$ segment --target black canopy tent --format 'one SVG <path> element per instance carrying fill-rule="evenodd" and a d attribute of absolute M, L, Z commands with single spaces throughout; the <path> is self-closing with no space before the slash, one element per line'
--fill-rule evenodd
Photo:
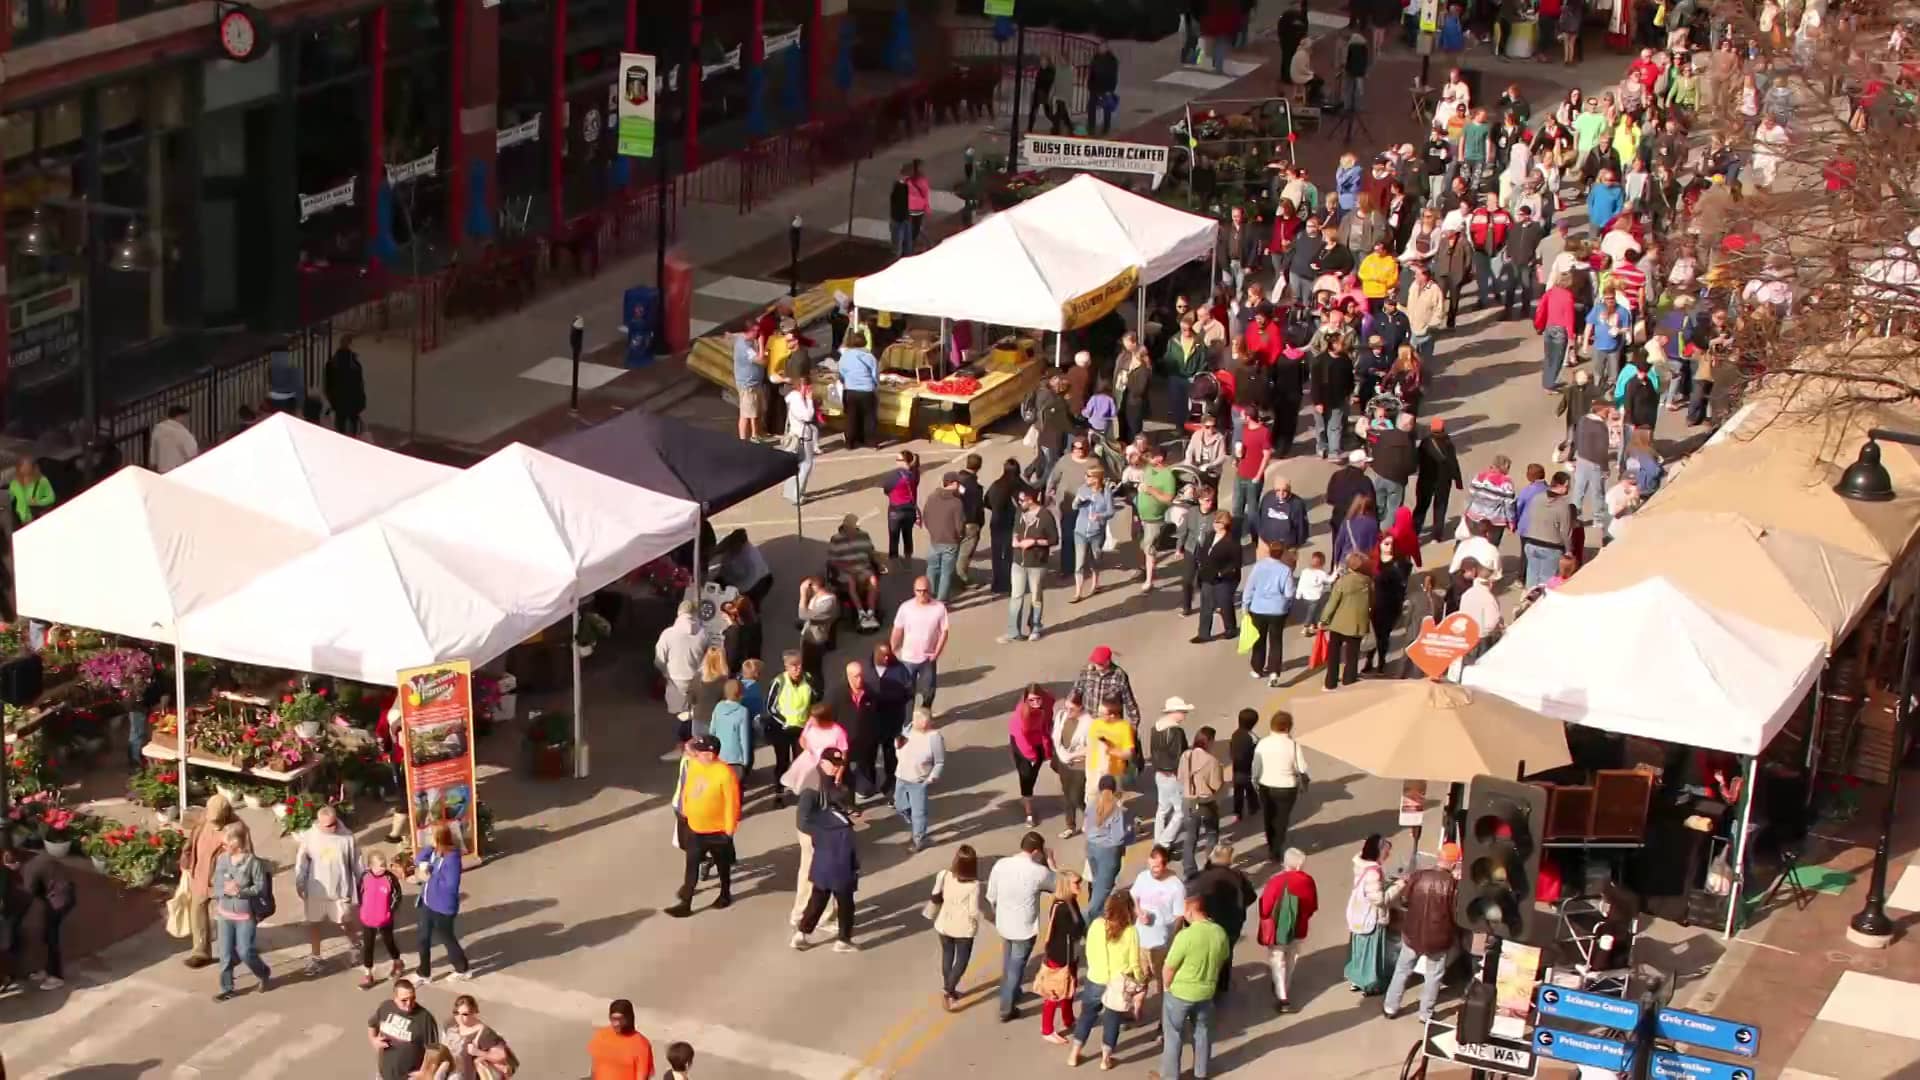
<path fill-rule="evenodd" d="M 563 434 L 549 441 L 542 449 L 567 461 L 645 489 L 695 502 L 701 509 L 703 533 L 706 516 L 723 511 L 796 475 L 799 461 L 795 454 L 636 408 L 589 427 Z M 697 587 L 702 567 L 697 533 L 693 563 Z M 796 505 L 796 531 L 801 531 L 801 515 Z"/>

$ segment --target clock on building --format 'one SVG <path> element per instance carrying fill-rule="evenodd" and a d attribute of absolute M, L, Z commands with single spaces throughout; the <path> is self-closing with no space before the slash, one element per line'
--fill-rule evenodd
<path fill-rule="evenodd" d="M 218 41 L 223 54 L 231 60 L 243 62 L 255 59 L 261 52 L 260 28 L 257 14 L 249 7 L 236 4 L 224 4 L 219 7 L 220 14 L 217 21 Z"/>

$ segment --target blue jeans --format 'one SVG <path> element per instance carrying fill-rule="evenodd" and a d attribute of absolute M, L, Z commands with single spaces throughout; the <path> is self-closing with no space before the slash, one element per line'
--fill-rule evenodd
<path fill-rule="evenodd" d="M 1102 912 L 1106 897 L 1111 893 L 1117 881 L 1124 854 L 1124 847 L 1089 843 L 1087 847 L 1087 858 L 1092 875 L 1092 881 L 1090 886 L 1088 912 Z"/>
<path fill-rule="evenodd" d="M 150 731 L 149 717 L 147 713 L 138 709 L 127 712 L 128 726 L 128 759 L 131 766 L 137 769 L 144 764 L 142 749 L 149 739 Z"/>
<path fill-rule="evenodd" d="M 1606 471 L 1603 465 L 1583 460 L 1575 460 L 1572 488 L 1572 499 L 1583 520 L 1604 525 L 1603 518 L 1605 507 Z"/>
<path fill-rule="evenodd" d="M 1602 349 L 1596 344 L 1592 350 L 1595 375 L 1595 381 L 1603 388 L 1603 392 L 1610 397 L 1621 367 L 1624 348 L 1617 346 L 1610 349 Z"/>
<path fill-rule="evenodd" d="M 912 255 L 912 225 L 910 220 L 890 221 L 890 229 L 892 245 L 895 254 L 902 257 Z"/>
<path fill-rule="evenodd" d="M 1168 375 L 1167 380 L 1167 418 L 1177 427 L 1183 426 L 1186 422 L 1188 414 L 1188 403 L 1190 388 L 1190 380 L 1184 375 Z"/>
<path fill-rule="evenodd" d="M 933 588 L 935 598 L 944 604 L 948 599 L 958 557 L 958 544 L 937 544 L 930 547 L 927 554 L 927 575 Z"/>
<path fill-rule="evenodd" d="M 999 992 L 1000 1015 L 1005 1016 L 1013 1012 L 1018 999 L 1020 988 L 1024 980 L 1024 972 L 1035 945 L 1035 938 L 1013 940 L 1003 940 L 1003 972 Z"/>
<path fill-rule="evenodd" d="M 1483 309 L 1494 302 L 1498 294 L 1497 284 L 1502 272 L 1504 257 L 1499 254 L 1491 254 L 1476 250 L 1472 256 L 1473 265 L 1478 286 L 1478 306 Z"/>
<path fill-rule="evenodd" d="M 1328 406 L 1322 411 L 1317 409 L 1312 413 L 1314 429 L 1316 453 L 1325 458 L 1332 458 L 1342 452 L 1345 442 L 1345 431 L 1347 424 L 1347 410 L 1342 406 Z"/>
<path fill-rule="evenodd" d="M 1376 474 L 1373 478 L 1373 484 L 1376 496 L 1376 512 L 1380 520 L 1390 522 L 1395 511 L 1405 503 L 1406 485 Z"/>
<path fill-rule="evenodd" d="M 1078 504 L 1061 507 L 1057 515 L 1059 527 L 1059 534 L 1062 539 L 1059 549 L 1062 573 L 1070 577 L 1074 575 L 1078 566 L 1078 551 L 1073 542 L 1077 529 L 1081 510 Z"/>
<path fill-rule="evenodd" d="M 233 971 L 242 962 L 263 984 L 270 978 L 270 969 L 258 954 L 256 943 L 257 924 L 251 919 L 234 920 L 221 917 L 216 911 L 212 915 L 212 920 L 216 925 L 216 957 L 219 967 L 219 984 L 222 992 L 231 993 L 234 989 Z"/>
<path fill-rule="evenodd" d="M 931 658 L 918 663 L 902 661 L 903 666 L 909 671 L 912 676 L 914 690 L 920 695 L 921 706 L 931 709 L 937 688 L 937 658 Z"/>
<path fill-rule="evenodd" d="M 1410 342 L 1423 366 L 1429 366 L 1433 363 L 1434 351 L 1434 334 L 1430 332 L 1424 335 L 1415 333 L 1410 336 Z"/>
<path fill-rule="evenodd" d="M 1420 996 L 1419 1016 L 1422 1021 L 1431 1019 L 1441 987 L 1442 975 L 1447 957 L 1445 953 L 1424 957 L 1403 942 L 1386 993 L 1384 1007 L 1389 1014 L 1398 1012 L 1407 981 L 1417 962 L 1426 960 Z"/>
<path fill-rule="evenodd" d="M 925 844 L 928 831 L 928 784 L 895 779 L 895 809 L 910 821 L 912 840 L 917 847 Z"/>
<path fill-rule="evenodd" d="M 1186 1025 L 1191 1022 L 1193 1029 L 1194 1063 L 1193 1074 L 1196 1080 L 1207 1080 L 1210 1064 L 1214 1001 L 1187 1002 L 1171 994 L 1163 994 L 1162 1036 L 1164 1048 L 1160 1064 L 1161 1077 L 1177 1078 L 1181 1076 L 1181 1051 Z"/>
<path fill-rule="evenodd" d="M 959 983 L 969 965 L 975 942 L 974 938 L 956 938 L 937 933 L 941 947 L 941 967 L 943 990 L 948 996 L 957 996 Z"/>
<path fill-rule="evenodd" d="M 1074 1047 L 1083 1046 L 1097 1022 L 1102 1026 L 1102 1047 L 1109 1053 L 1117 1048 L 1125 1014 L 1104 1009 L 1101 1002 L 1106 986 L 1082 979 L 1078 1003 L 1079 1008 L 1072 1036 Z"/>
<path fill-rule="evenodd" d="M 1560 549 L 1523 541 L 1522 547 L 1525 570 L 1524 584 L 1529 590 L 1546 584 L 1557 572 L 1559 558 L 1564 552 Z"/>
<path fill-rule="evenodd" d="M 1181 837 L 1184 818 L 1183 791 L 1178 776 L 1174 774 L 1155 772 L 1154 776 L 1157 801 L 1154 834 L 1155 843 L 1174 848 Z"/>
<path fill-rule="evenodd" d="M 783 492 L 789 501 L 797 506 L 803 503 L 813 467 L 816 453 L 811 441 L 802 438 L 797 451 L 798 461 L 798 470 L 795 477 L 789 479 L 783 486 Z"/>
<path fill-rule="evenodd" d="M 1011 591 L 1008 603 L 1008 625 L 1007 636 L 1014 638 L 1025 637 L 1029 632 L 1037 634 L 1042 630 L 1045 567 L 1016 566 L 1011 568 Z M 1031 604 L 1027 599 L 1030 594 Z"/>
<path fill-rule="evenodd" d="M 1235 476 L 1232 512 L 1235 521 L 1236 531 L 1244 543 L 1250 541 L 1254 534 L 1259 505 L 1262 495 L 1262 478 L 1249 480 Z"/>
<path fill-rule="evenodd" d="M 1550 326 L 1543 332 L 1543 353 L 1542 384 L 1544 388 L 1551 390 L 1558 384 L 1567 353 L 1568 337 L 1564 329 L 1558 326 Z"/>

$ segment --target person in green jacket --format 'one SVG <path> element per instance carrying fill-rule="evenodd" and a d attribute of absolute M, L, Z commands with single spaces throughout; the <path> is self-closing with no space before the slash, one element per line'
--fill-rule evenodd
<path fill-rule="evenodd" d="M 8 485 L 17 524 L 23 526 L 32 521 L 36 512 L 52 506 L 55 501 L 55 494 L 49 480 L 40 470 L 35 460 L 29 457 L 22 457 L 16 462 L 14 476 Z"/>
<path fill-rule="evenodd" d="M 1370 571 L 1370 555 L 1363 552 L 1353 552 L 1347 556 L 1346 571 L 1334 581 L 1321 615 L 1321 624 L 1329 634 L 1324 690 L 1331 691 L 1343 684 L 1350 685 L 1357 681 L 1360 645 L 1369 628 L 1372 608 L 1373 581 Z M 1344 678 L 1340 677 L 1344 665 Z"/>
<path fill-rule="evenodd" d="M 1185 425 L 1187 418 L 1190 379 L 1206 369 L 1208 357 L 1206 344 L 1196 331 L 1194 317 L 1189 313 L 1181 317 L 1179 332 L 1170 339 L 1164 351 L 1161 366 L 1167 380 L 1167 404 L 1169 421 L 1177 426 Z"/>

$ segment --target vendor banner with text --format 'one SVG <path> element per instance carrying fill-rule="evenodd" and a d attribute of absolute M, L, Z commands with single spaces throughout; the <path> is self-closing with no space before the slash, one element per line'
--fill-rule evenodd
<path fill-rule="evenodd" d="M 657 83 L 657 58 L 648 54 L 622 53 L 620 57 L 620 73 L 617 130 L 617 152 L 624 156 L 651 158 L 655 152 Z"/>
<path fill-rule="evenodd" d="M 398 677 L 399 731 L 395 732 L 406 765 L 409 820 L 414 852 L 430 851 L 434 829 L 443 823 L 450 827 L 461 850 L 468 855 L 479 856 L 478 802 L 475 781 L 471 664 L 463 660 L 456 660 L 400 671 Z"/>
<path fill-rule="evenodd" d="M 1156 189 L 1169 170 L 1170 151 L 1169 146 L 1109 140 L 1029 134 L 1023 137 L 1019 166 L 1023 171 L 1055 168 L 1120 172 L 1151 176 Z"/>
<path fill-rule="evenodd" d="M 1070 330 L 1081 328 L 1099 319 L 1117 307 L 1138 288 L 1139 272 L 1137 267 L 1131 267 L 1098 288 L 1067 301 L 1063 306 L 1063 329 Z"/>

